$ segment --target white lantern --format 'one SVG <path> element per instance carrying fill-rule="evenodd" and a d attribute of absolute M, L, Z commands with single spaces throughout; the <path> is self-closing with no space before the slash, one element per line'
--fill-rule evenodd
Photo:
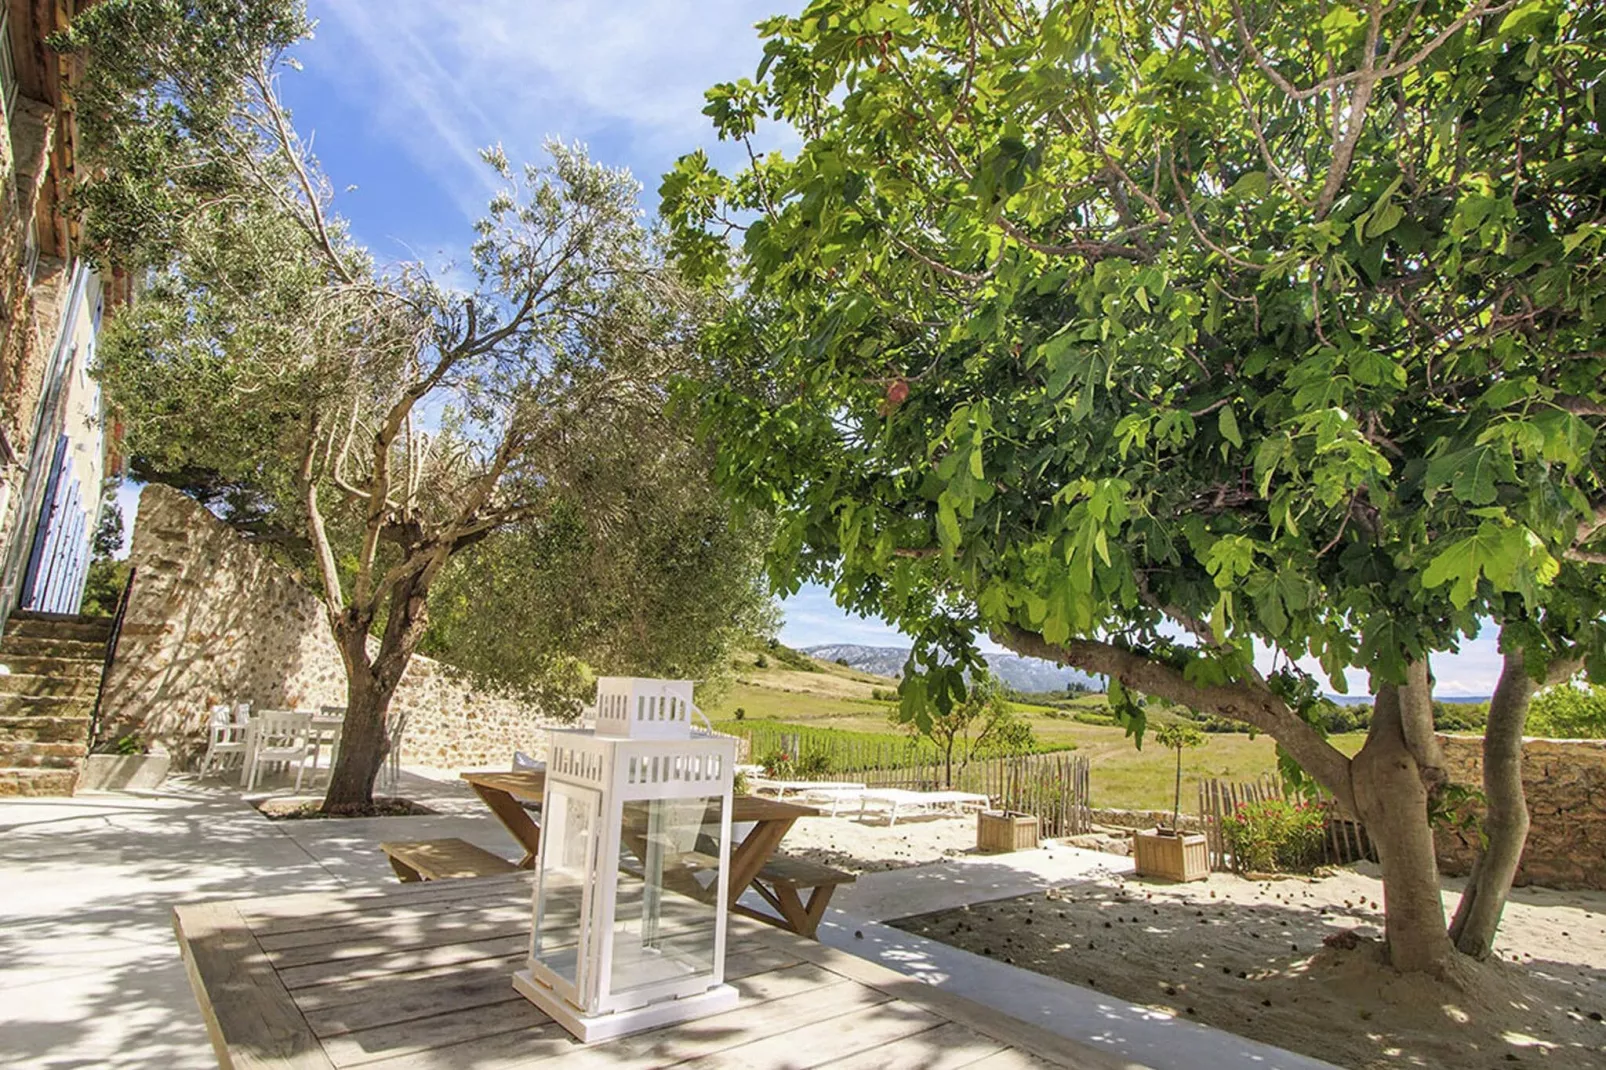
<path fill-rule="evenodd" d="M 736 989 L 723 983 L 735 740 L 691 733 L 692 683 L 685 681 L 603 677 L 598 683 L 596 731 L 553 730 L 546 773 L 532 941 L 527 970 L 514 974 L 514 988 L 585 1043 L 602 1040 L 730 1009 L 736 1004 Z"/>

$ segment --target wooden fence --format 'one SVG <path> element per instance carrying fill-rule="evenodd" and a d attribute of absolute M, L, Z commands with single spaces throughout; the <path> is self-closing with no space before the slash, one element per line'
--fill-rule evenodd
<path fill-rule="evenodd" d="M 1238 783 L 1207 779 L 1200 783 L 1200 814 L 1206 836 L 1211 868 L 1217 870 L 1233 870 L 1237 865 L 1223 831 L 1223 821 L 1241 805 L 1277 800 L 1287 801 L 1287 794 L 1280 780 L 1267 776 L 1255 782 Z M 1326 809 L 1324 845 L 1324 861 L 1329 864 L 1343 864 L 1360 860 L 1376 860 L 1376 853 L 1361 823 L 1342 814 L 1331 799 L 1323 797 L 1317 801 Z"/>
<path fill-rule="evenodd" d="M 980 758 L 964 764 L 955 763 L 951 789 L 986 795 L 996 807 L 1037 816 L 1043 838 L 1059 838 L 1091 831 L 1089 759 L 1066 752 Z M 826 779 L 864 783 L 869 787 L 893 787 L 921 791 L 944 790 L 948 785 L 944 763 L 926 757 L 923 761 L 890 768 L 865 768 L 854 770 L 833 770 Z"/>

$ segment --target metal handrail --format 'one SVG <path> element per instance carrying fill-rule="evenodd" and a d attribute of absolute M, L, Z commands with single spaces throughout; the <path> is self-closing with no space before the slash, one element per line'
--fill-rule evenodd
<path fill-rule="evenodd" d="M 133 585 L 137 571 L 136 567 L 130 566 L 129 573 L 113 617 L 100 681 L 91 715 L 89 740 L 91 748 L 99 742 L 100 724 L 103 697 L 116 655 Z"/>

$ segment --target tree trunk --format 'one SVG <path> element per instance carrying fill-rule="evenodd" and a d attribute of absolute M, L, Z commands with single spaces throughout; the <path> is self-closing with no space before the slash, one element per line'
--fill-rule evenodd
<path fill-rule="evenodd" d="M 374 785 L 388 752 L 389 726 L 388 711 L 395 687 L 386 688 L 366 664 L 354 669 L 348 666 L 347 709 L 341 733 L 340 753 L 331 775 L 331 781 L 322 807 L 325 813 L 359 812 L 372 807 Z"/>
<path fill-rule="evenodd" d="M 340 752 L 322 808 L 324 813 L 360 812 L 372 807 L 374 784 L 389 750 L 390 728 L 389 709 L 396 690 L 427 623 L 426 592 L 432 571 L 400 580 L 389 593 L 388 615 L 377 653 L 370 659 L 368 649 L 369 623 L 351 612 L 334 623 L 346 670 L 348 703 L 341 735 Z"/>
<path fill-rule="evenodd" d="M 1180 744 L 1176 749 L 1176 761 L 1174 801 L 1172 831 L 1178 831 L 1180 818 L 1180 797 L 1182 773 L 1182 748 Z"/>
<path fill-rule="evenodd" d="M 1482 844 L 1450 928 L 1450 936 L 1459 951 L 1481 960 L 1489 957 L 1509 890 L 1517 870 L 1530 824 L 1521 774 L 1523 732 L 1536 684 L 1528 672 L 1521 650 L 1505 653 L 1502 673 L 1492 697 L 1483 745 L 1483 789 L 1488 809 L 1482 823 Z"/>
<path fill-rule="evenodd" d="M 1431 698 L 1426 661 L 1409 665 L 1406 685 L 1384 684 L 1378 691 L 1372 724 L 1363 748 L 1352 761 L 1352 778 L 1358 813 L 1379 855 L 1384 885 L 1386 938 L 1391 965 L 1400 970 L 1442 972 L 1456 953 L 1446 931 L 1429 812 L 1430 795 L 1443 784 L 1444 773 L 1432 732 Z"/>

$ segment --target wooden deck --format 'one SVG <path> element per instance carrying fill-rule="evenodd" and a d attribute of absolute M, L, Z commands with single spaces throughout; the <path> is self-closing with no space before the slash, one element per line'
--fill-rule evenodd
<path fill-rule="evenodd" d="M 175 930 L 221 1066 L 239 1068 L 473 1070 L 537 1066 L 553 1069 L 686 1066 L 700 1070 L 831 1067 L 837 1070 L 975 1068 L 979 1070 L 1056 1066 L 1105 1070 L 1130 1064 L 812 941 L 741 918 L 731 918 L 727 978 L 741 991 L 741 1006 L 725 1014 L 586 1048 L 512 990 L 511 975 L 525 957 L 531 922 L 529 874 L 475 880 L 414 884 L 382 893 L 343 896 L 309 895 L 175 907 Z"/>

